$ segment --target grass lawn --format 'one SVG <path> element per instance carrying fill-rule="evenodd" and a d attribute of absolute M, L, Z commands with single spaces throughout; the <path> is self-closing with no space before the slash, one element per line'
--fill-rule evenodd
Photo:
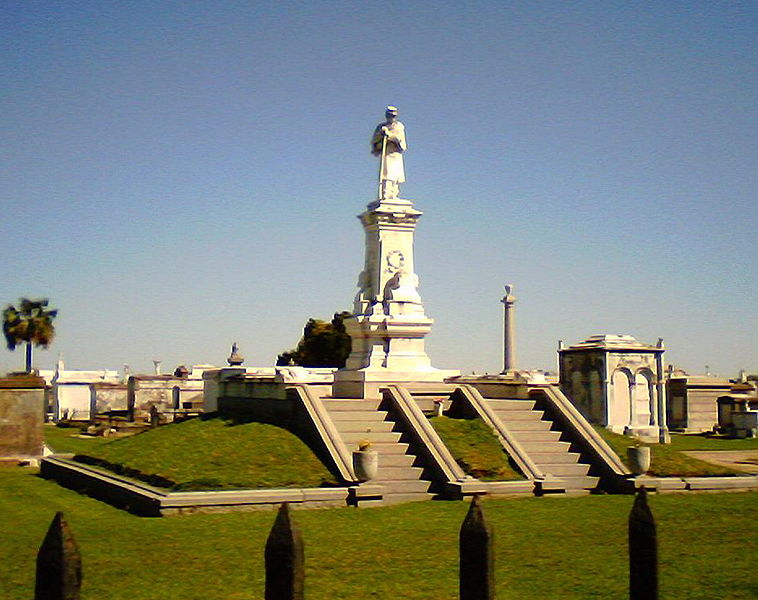
<path fill-rule="evenodd" d="M 683 434 L 671 433 L 671 446 L 677 450 L 718 450 L 729 451 L 752 450 L 758 450 L 758 438 L 745 438 L 741 439 L 718 436 L 708 436 L 697 434 Z"/>
<path fill-rule="evenodd" d="M 49 443 L 57 450 L 57 445 L 69 446 L 78 453 L 104 462 L 113 470 L 173 489 L 223 489 L 246 488 L 315 487 L 323 485 L 336 485 L 336 479 L 298 436 L 277 426 L 258 423 L 235 423 L 218 417 L 207 419 L 198 418 L 164 426 L 120 439 L 98 441 L 62 438 L 63 444 L 52 438 Z"/>
<path fill-rule="evenodd" d="M 34 563 L 37 549 L 56 510 L 63 510 L 83 554 L 83 600 L 235 600 L 263 598 L 263 546 L 275 516 L 273 512 L 239 513 L 144 519 L 129 514 L 36 477 L 30 469 L 0 468 L 0 596 L 7 600 L 26 600 L 33 597 Z M 306 596 L 311 600 L 353 600 L 365 597 L 412 600 L 450 600 L 457 598 L 458 532 L 468 506 L 462 502 L 426 502 L 368 509 L 330 509 L 296 512 L 294 518 L 302 529 L 306 547 Z M 592 496 L 575 498 L 534 498 L 484 501 L 484 511 L 496 531 L 497 596 L 499 600 L 556 598 L 561 600 L 622 599 L 627 597 L 626 527 L 632 496 Z M 661 591 L 662 600 L 754 599 L 758 594 L 754 568 L 755 540 L 758 533 L 758 495 L 749 493 L 650 496 L 650 505 L 658 523 Z"/>
<path fill-rule="evenodd" d="M 46 444 L 57 453 L 88 453 L 93 449 L 109 441 L 107 438 L 94 436 L 81 436 L 81 431 L 79 427 L 58 427 L 51 423 L 46 423 L 44 427 L 44 435 Z"/>
<path fill-rule="evenodd" d="M 485 481 L 498 480 L 515 480 L 524 479 L 523 475 L 516 471 L 509 463 L 509 458 L 503 449 L 497 437 L 481 419 L 459 419 L 440 416 L 429 419 L 434 428 L 457 462 L 467 474 Z"/>
<path fill-rule="evenodd" d="M 681 451 L 688 450 L 727 450 L 758 449 L 755 440 L 726 439 L 710 438 L 692 435 L 671 434 L 672 444 L 642 444 L 651 446 L 651 467 L 648 474 L 658 476 L 679 476 L 683 477 L 745 475 L 744 472 L 709 463 L 686 455 Z M 635 443 L 633 438 L 613 433 L 601 426 L 595 426 L 596 430 L 609 444 L 627 466 L 626 449 Z"/>

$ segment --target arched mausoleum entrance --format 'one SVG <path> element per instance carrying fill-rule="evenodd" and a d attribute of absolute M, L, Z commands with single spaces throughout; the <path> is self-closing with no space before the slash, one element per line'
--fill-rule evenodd
<path fill-rule="evenodd" d="M 635 377 L 634 394 L 633 398 L 634 404 L 634 423 L 630 424 L 634 426 L 645 427 L 650 426 L 655 424 L 655 408 L 654 403 L 655 393 L 652 382 L 652 373 L 648 370 L 637 371 Z"/>
<path fill-rule="evenodd" d="M 631 421 L 631 383 L 629 370 L 619 369 L 613 373 L 611 387 L 612 391 L 611 412 L 610 422 L 615 426 L 614 430 L 623 434 L 625 427 L 629 425 Z"/>

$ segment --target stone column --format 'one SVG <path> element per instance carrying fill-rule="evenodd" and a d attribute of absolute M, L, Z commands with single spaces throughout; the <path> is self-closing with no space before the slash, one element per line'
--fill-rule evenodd
<path fill-rule="evenodd" d="M 515 368 L 515 317 L 514 306 L 516 298 L 511 293 L 513 286 L 506 283 L 505 288 L 506 295 L 500 300 L 504 305 L 504 341 L 503 345 L 504 357 L 504 362 L 503 373 L 512 372 Z"/>
<path fill-rule="evenodd" d="M 629 389 L 628 400 L 630 403 L 630 414 L 628 427 L 633 431 L 638 426 L 636 394 L 636 377 L 634 373 L 630 373 L 628 376 L 629 382 Z"/>
<path fill-rule="evenodd" d="M 659 443 L 670 443 L 670 437 L 668 432 L 667 415 L 667 402 L 665 386 L 663 360 L 663 355 L 665 348 L 663 338 L 658 338 L 657 347 L 662 350 L 656 354 L 656 377 L 657 401 L 659 436 Z"/>

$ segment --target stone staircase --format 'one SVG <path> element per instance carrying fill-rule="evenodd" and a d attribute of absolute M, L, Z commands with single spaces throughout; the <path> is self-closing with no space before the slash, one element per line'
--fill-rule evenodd
<path fill-rule="evenodd" d="M 542 486 L 544 492 L 556 492 L 563 491 L 574 494 L 587 493 L 599 484 L 599 477 L 587 475 L 591 465 L 580 462 L 580 455 L 570 450 L 571 443 L 561 440 L 562 432 L 551 429 L 554 423 L 544 418 L 544 411 L 535 409 L 535 400 L 498 398 L 484 398 L 489 406 L 528 455 L 546 476 L 546 481 Z"/>
<path fill-rule="evenodd" d="M 365 439 L 371 441 L 371 448 L 378 452 L 378 475 L 369 483 L 382 485 L 383 491 L 382 504 L 390 504 L 430 499 L 435 495 L 430 492 L 431 481 L 423 478 L 423 468 L 419 466 L 420 460 L 407 441 L 403 428 L 382 405 L 383 400 L 361 399 L 346 399 L 324 398 L 323 404 L 345 445 L 350 452 L 358 449 L 359 442 Z"/>

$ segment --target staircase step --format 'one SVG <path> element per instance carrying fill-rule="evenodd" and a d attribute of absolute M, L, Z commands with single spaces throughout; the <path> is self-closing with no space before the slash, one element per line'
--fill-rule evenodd
<path fill-rule="evenodd" d="M 412 502 L 425 501 L 431 500 L 434 498 L 434 494 L 423 492 L 417 493 L 388 493 L 384 495 L 381 504 L 384 505 L 389 505 Z"/>
<path fill-rule="evenodd" d="M 540 469 L 546 474 L 562 477 L 565 476 L 585 476 L 589 470 L 589 465 L 581 463 L 570 464 L 564 463 L 537 463 Z"/>
<path fill-rule="evenodd" d="M 373 422 L 378 421 L 380 422 L 385 420 L 387 416 L 387 411 L 344 410 L 328 410 L 329 413 L 333 421 L 369 421 Z"/>
<path fill-rule="evenodd" d="M 381 484 L 383 487 L 385 495 L 396 493 L 414 493 L 427 492 L 432 482 L 425 480 L 407 480 L 403 479 L 399 480 L 394 479 L 388 480 L 377 478 L 373 482 Z"/>
<path fill-rule="evenodd" d="M 579 454 L 572 452 L 567 452 L 564 448 L 559 451 L 553 452 L 542 452 L 538 451 L 532 452 L 528 452 L 529 457 L 535 462 L 539 464 L 568 463 L 578 463 L 580 456 Z"/>
<path fill-rule="evenodd" d="M 493 410 L 510 410 L 514 411 L 531 410 L 535 407 L 535 400 L 503 399 L 487 399 L 487 402 Z"/>
<path fill-rule="evenodd" d="M 542 419 L 544 411 L 530 410 L 494 410 L 495 413 L 502 421 L 507 423 L 517 421 L 536 421 L 543 422 Z"/>
<path fill-rule="evenodd" d="M 363 420 L 359 421 L 347 420 L 343 421 L 334 421 L 334 424 L 340 433 L 355 432 L 391 432 L 395 424 L 393 421 L 367 421 Z"/>
<path fill-rule="evenodd" d="M 562 477 L 560 478 L 566 482 L 567 491 L 575 489 L 594 489 L 599 485 L 600 478 L 596 476 L 590 476 L 586 475 L 584 476 L 570 476 Z"/>
<path fill-rule="evenodd" d="M 599 482 L 600 478 L 595 476 L 563 476 L 550 478 L 542 484 L 542 489 L 548 492 L 553 491 L 564 491 L 567 493 L 573 493 L 580 491 L 595 489 Z"/>
<path fill-rule="evenodd" d="M 541 452 L 558 453 L 562 452 L 567 453 L 570 447 L 570 442 L 552 441 L 542 441 L 538 440 L 534 441 L 527 441 L 517 438 L 517 440 L 524 450 L 531 455 L 532 452 Z"/>
<path fill-rule="evenodd" d="M 379 468 L 388 467 L 411 467 L 416 460 L 415 456 L 407 454 L 399 454 L 384 453 L 380 451 L 379 454 Z"/>
<path fill-rule="evenodd" d="M 329 412 L 336 411 L 354 410 L 365 411 L 377 411 L 382 401 L 381 399 L 344 399 L 326 398 L 322 400 L 323 404 Z"/>
<path fill-rule="evenodd" d="M 497 415 L 509 430 L 514 432 L 519 431 L 550 431 L 552 423 L 550 421 L 536 420 L 510 420 L 501 413 Z"/>
<path fill-rule="evenodd" d="M 419 467 L 399 466 L 386 466 L 380 459 L 376 480 L 416 480 L 420 480 L 423 473 L 423 468 Z"/>
<path fill-rule="evenodd" d="M 407 454 L 410 444 L 401 442 L 390 442 L 372 441 L 371 449 L 377 451 L 381 457 L 387 455 L 414 456 Z"/>
<path fill-rule="evenodd" d="M 365 439 L 370 441 L 373 445 L 374 442 L 398 442 L 401 436 L 401 432 L 377 432 L 373 431 L 369 432 L 363 431 L 349 431 L 345 432 L 340 432 L 343 440 L 346 445 L 355 444 Z"/>
<path fill-rule="evenodd" d="M 515 439 L 521 443 L 532 442 L 558 442 L 561 436 L 561 432 L 552 430 L 542 431 L 525 431 L 515 430 L 509 426 L 508 429 L 512 434 Z"/>

